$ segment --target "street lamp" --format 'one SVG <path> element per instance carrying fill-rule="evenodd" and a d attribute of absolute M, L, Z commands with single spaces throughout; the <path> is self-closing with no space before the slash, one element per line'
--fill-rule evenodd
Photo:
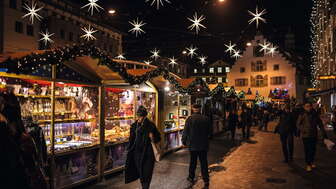
<path fill-rule="evenodd" d="M 116 12 L 116 10 L 114 9 L 110 9 L 108 12 L 109 14 L 114 15 Z"/>
<path fill-rule="evenodd" d="M 247 42 L 246 45 L 247 46 L 249 47 L 253 45 L 252 44 L 251 42 Z"/>
<path fill-rule="evenodd" d="M 182 50 L 182 54 L 185 54 L 183 55 L 187 54 L 187 52 L 185 49 L 183 52 Z"/>
<path fill-rule="evenodd" d="M 218 0 L 219 3 L 222 3 L 226 1 L 227 0 Z"/>

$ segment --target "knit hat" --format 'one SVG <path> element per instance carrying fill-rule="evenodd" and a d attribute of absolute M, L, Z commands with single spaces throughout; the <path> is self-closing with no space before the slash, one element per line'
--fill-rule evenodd
<path fill-rule="evenodd" d="M 137 111 L 137 116 L 144 117 L 146 117 L 148 114 L 147 109 L 143 106 L 139 106 L 138 110 Z"/>

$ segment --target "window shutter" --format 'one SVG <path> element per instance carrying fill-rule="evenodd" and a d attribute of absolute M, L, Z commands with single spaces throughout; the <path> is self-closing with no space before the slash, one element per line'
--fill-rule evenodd
<path fill-rule="evenodd" d="M 252 75 L 250 78 L 251 82 L 251 87 L 255 87 L 256 83 L 255 84 L 255 79 Z"/>
<path fill-rule="evenodd" d="M 268 85 L 268 75 L 265 75 L 264 78 L 264 87 L 267 87 Z"/>

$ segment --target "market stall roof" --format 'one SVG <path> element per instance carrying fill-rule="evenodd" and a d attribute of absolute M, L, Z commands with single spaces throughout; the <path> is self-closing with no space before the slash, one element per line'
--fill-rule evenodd
<path fill-rule="evenodd" d="M 86 77 L 94 81 L 113 84 L 118 83 L 122 83 L 126 84 L 122 76 L 117 72 L 112 71 L 108 66 L 104 65 L 99 65 L 99 58 L 94 58 L 90 56 L 80 56 L 82 57 L 77 57 L 73 60 L 64 62 L 64 65 Z M 125 60 L 111 59 L 112 61 L 117 63 L 122 64 L 127 68 L 134 68 L 132 69 L 126 69 L 127 73 L 133 76 L 141 76 L 157 68 L 156 66 L 150 65 L 143 63 L 135 61 Z M 38 50 L 34 51 L 24 52 L 9 53 L 0 55 L 0 64 L 5 61 L 9 59 L 17 59 L 22 58 L 29 55 L 36 54 L 36 55 L 45 53 L 47 50 Z M 151 80 L 161 83 L 166 80 L 161 76 L 158 77 Z M 180 79 L 180 77 L 170 72 L 169 75 L 177 79 Z M 48 50 L 49 51 L 53 50 Z"/>

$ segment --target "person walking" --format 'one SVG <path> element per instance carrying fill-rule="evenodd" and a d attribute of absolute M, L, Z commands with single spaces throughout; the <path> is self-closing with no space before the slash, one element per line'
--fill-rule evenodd
<path fill-rule="evenodd" d="M 250 137 L 250 130 L 252 122 L 252 115 L 251 111 L 247 106 L 243 106 L 241 116 L 240 114 L 241 118 L 241 126 L 243 137 L 243 138 L 248 140 Z"/>
<path fill-rule="evenodd" d="M 233 109 L 232 109 L 229 114 L 228 119 L 228 128 L 231 134 L 231 140 L 234 141 L 235 139 L 236 128 L 237 128 L 239 122 L 238 117 L 237 110 Z"/>
<path fill-rule="evenodd" d="M 260 130 L 263 130 L 267 132 L 268 130 L 269 115 L 270 115 L 268 111 L 265 109 L 264 108 L 263 112 L 261 120 L 262 120 L 261 126 Z"/>
<path fill-rule="evenodd" d="M 155 158 L 152 143 L 156 144 L 160 142 L 161 138 L 160 134 L 156 127 L 154 123 L 147 118 L 148 113 L 145 107 L 140 106 L 137 111 L 138 120 L 131 125 L 129 141 L 129 145 L 127 149 L 128 153 L 127 154 L 125 169 L 125 183 L 129 183 L 139 179 L 141 183 L 142 189 L 149 189 L 152 178 L 153 170 L 154 170 Z"/>
<path fill-rule="evenodd" d="M 293 161 L 294 142 L 294 135 L 296 135 L 296 130 L 297 132 L 295 121 L 294 123 L 294 118 L 289 106 L 287 106 L 281 111 L 280 115 L 280 119 L 278 124 L 276 127 L 275 132 L 280 134 L 280 139 L 281 141 L 284 158 L 284 162 L 287 163 L 291 161 Z"/>
<path fill-rule="evenodd" d="M 327 137 L 327 135 L 323 125 L 322 121 L 318 115 L 313 109 L 311 103 L 305 103 L 304 108 L 304 113 L 300 115 L 297 121 L 297 127 L 299 131 L 299 134 L 303 141 L 305 154 L 305 160 L 307 165 L 306 168 L 307 171 L 313 171 L 311 170 L 317 166 L 314 164 L 316 152 L 316 148 L 318 137 L 318 127 L 322 133 L 322 136 L 325 140 Z"/>
<path fill-rule="evenodd" d="M 182 137 L 182 143 L 189 148 L 190 156 L 189 175 L 187 179 L 193 186 L 195 177 L 195 172 L 197 165 L 197 159 L 201 160 L 200 161 L 201 167 L 201 171 L 204 183 L 204 188 L 209 188 L 209 180 L 208 165 L 207 154 L 209 147 L 209 139 L 210 133 L 211 123 L 208 117 L 201 115 L 201 105 L 196 104 L 192 106 L 193 114 L 187 118 L 185 126 Z"/>

